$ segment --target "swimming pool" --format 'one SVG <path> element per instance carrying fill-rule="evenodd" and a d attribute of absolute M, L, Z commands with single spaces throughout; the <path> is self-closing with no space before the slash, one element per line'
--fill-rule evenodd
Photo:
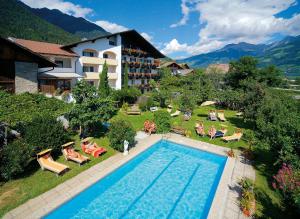
<path fill-rule="evenodd" d="M 94 184 L 46 216 L 47 219 L 54 218 L 206 218 L 208 214 L 213 198 L 219 182 L 227 159 L 226 157 L 214 154 L 164 140 L 161 140 L 125 164 Z"/>

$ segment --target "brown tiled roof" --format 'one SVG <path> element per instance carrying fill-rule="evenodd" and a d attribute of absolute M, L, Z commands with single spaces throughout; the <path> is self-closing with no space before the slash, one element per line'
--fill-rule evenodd
<path fill-rule="evenodd" d="M 206 70 L 206 71 L 210 71 L 209 70 L 214 68 L 219 70 L 224 73 L 227 73 L 229 70 L 229 64 L 212 64 L 208 66 Z"/>
<path fill-rule="evenodd" d="M 70 50 L 62 49 L 62 45 L 44 42 L 35 41 L 22 39 L 14 39 L 14 42 L 22 46 L 27 48 L 36 53 L 38 53 L 44 55 L 57 55 L 62 56 L 77 57 L 78 55 Z"/>

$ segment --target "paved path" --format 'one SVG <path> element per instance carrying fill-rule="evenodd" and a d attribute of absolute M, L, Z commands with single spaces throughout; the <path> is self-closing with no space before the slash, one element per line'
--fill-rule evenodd
<path fill-rule="evenodd" d="M 28 218 L 32 219 L 36 218 L 40 218 L 53 210 L 102 178 L 130 160 L 161 139 L 166 139 L 177 143 L 181 143 L 186 145 L 192 147 L 218 154 L 226 156 L 226 152 L 230 149 L 191 139 L 174 134 L 167 134 L 165 135 L 152 135 L 146 138 L 139 139 L 135 148 L 131 149 L 128 156 L 124 156 L 120 153 L 113 156 L 94 166 L 50 190 L 35 198 L 30 200 L 9 212 L 3 217 L 7 219 L 16 218 L 24 219 Z M 251 165 L 240 156 L 236 158 L 228 158 L 209 213 L 208 218 L 215 219 L 219 219 L 223 218 L 230 219 L 239 219 L 244 217 L 239 209 L 238 203 L 238 199 L 240 195 L 240 189 L 237 183 L 239 179 L 245 176 L 255 180 L 255 172 Z"/>

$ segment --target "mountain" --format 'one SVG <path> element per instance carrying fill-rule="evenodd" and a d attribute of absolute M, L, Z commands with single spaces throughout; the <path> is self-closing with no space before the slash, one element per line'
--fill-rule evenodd
<path fill-rule="evenodd" d="M 202 54 L 190 57 L 185 59 L 179 60 L 179 62 L 186 62 L 190 64 L 191 66 L 196 67 L 206 67 L 210 64 L 217 63 L 227 63 L 231 61 L 231 60 L 235 60 L 238 59 L 243 56 L 256 56 L 261 55 L 263 51 L 267 46 L 263 44 L 256 45 L 243 42 L 236 44 L 229 44 L 224 47 L 223 48 L 210 53 Z"/>
<path fill-rule="evenodd" d="M 275 42 L 267 45 L 262 44 L 256 45 L 245 43 L 231 44 L 227 45 L 221 49 L 211 52 L 194 56 L 184 59 L 177 61 L 180 62 L 185 62 L 189 63 L 192 67 L 206 67 L 211 64 L 218 63 L 227 63 L 232 60 L 236 60 L 243 56 L 252 56 L 257 57 L 260 67 L 270 65 L 275 65 L 283 70 L 286 76 L 300 76 L 300 35 L 295 37 L 289 36 L 280 41 Z"/>
<path fill-rule="evenodd" d="M 44 41 L 62 44 L 68 44 L 73 42 L 80 41 L 80 37 L 72 34 L 42 19 L 34 14 L 29 10 L 22 5 L 19 1 L 15 0 L 0 0 L 0 37 L 12 37 L 28 39 L 40 41 Z"/>
<path fill-rule="evenodd" d="M 106 31 L 101 27 L 81 17 L 78 18 L 70 15 L 65 14 L 60 11 L 56 9 L 51 10 L 47 8 L 38 9 L 32 8 L 29 7 L 32 12 L 36 15 L 52 24 L 57 26 L 63 29 L 68 32 L 76 35 L 80 37 L 81 38 L 93 38 L 109 34 L 107 31 Z"/>
<path fill-rule="evenodd" d="M 263 55 L 259 56 L 258 57 L 260 65 L 263 66 L 273 64 L 277 66 L 283 70 L 287 76 L 299 76 L 300 74 L 300 35 L 295 37 L 289 36 L 278 42 L 273 43 L 268 46 L 264 51 Z"/>

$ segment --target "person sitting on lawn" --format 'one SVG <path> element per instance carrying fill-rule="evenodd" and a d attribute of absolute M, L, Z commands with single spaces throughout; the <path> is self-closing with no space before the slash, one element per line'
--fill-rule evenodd
<path fill-rule="evenodd" d="M 210 137 L 210 139 L 213 139 L 215 136 L 217 131 L 215 127 L 213 126 L 212 125 L 208 132 L 208 134 Z"/>

